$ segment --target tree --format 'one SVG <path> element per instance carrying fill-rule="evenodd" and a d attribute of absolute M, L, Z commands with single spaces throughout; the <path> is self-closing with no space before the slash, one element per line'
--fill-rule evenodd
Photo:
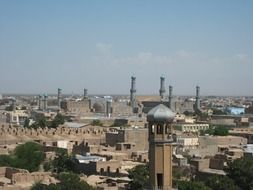
<path fill-rule="evenodd" d="M 233 180 L 226 176 L 221 176 L 215 175 L 215 176 L 208 178 L 206 182 L 205 183 L 207 186 L 215 190 L 228 190 L 226 189 L 233 190 L 239 190 L 239 187 L 235 185 Z"/>
<path fill-rule="evenodd" d="M 214 135 L 214 127 L 212 126 L 210 126 L 209 129 L 203 130 L 200 131 L 200 135 L 206 135 L 204 134 Z"/>
<path fill-rule="evenodd" d="M 25 169 L 29 170 L 31 172 L 36 171 L 39 169 L 39 165 L 44 161 L 45 157 L 45 155 L 40 144 L 32 142 L 27 142 L 27 143 L 17 146 L 12 154 L 7 156 L 1 155 L 0 158 L 0 165 L 3 166 L 8 166 Z"/>
<path fill-rule="evenodd" d="M 212 190 L 212 189 L 206 186 L 202 182 L 198 182 L 184 181 L 178 181 L 178 190 Z"/>
<path fill-rule="evenodd" d="M 11 166 L 12 162 L 12 160 L 9 155 L 0 155 L 0 166 Z"/>
<path fill-rule="evenodd" d="M 84 181 L 81 181 L 78 175 L 73 173 L 71 173 L 63 172 L 62 174 L 61 172 L 57 178 L 61 181 L 59 184 L 60 190 L 89 190 L 93 190 L 95 189 Z"/>
<path fill-rule="evenodd" d="M 5 111 L 13 111 L 14 109 L 14 105 L 12 104 L 8 106 L 5 108 Z"/>
<path fill-rule="evenodd" d="M 25 128 L 29 128 L 30 121 L 29 118 L 27 118 L 24 120 L 24 123 L 23 127 Z"/>
<path fill-rule="evenodd" d="M 215 127 L 214 131 L 214 135 L 221 136 L 227 136 L 229 133 L 228 128 L 227 128 L 223 126 L 219 126 Z"/>
<path fill-rule="evenodd" d="M 52 170 L 57 173 L 66 172 L 70 172 L 79 173 L 78 165 L 78 161 L 75 158 L 64 153 L 59 153 L 56 158 L 52 161 Z"/>
<path fill-rule="evenodd" d="M 227 113 L 219 109 L 213 108 L 212 111 L 213 111 L 213 115 L 227 115 Z"/>
<path fill-rule="evenodd" d="M 233 162 L 228 163 L 228 167 L 226 168 L 227 176 L 233 180 L 234 180 L 234 183 L 242 189 L 245 190 L 252 190 L 253 188 L 253 159 L 245 157 L 233 161 Z"/>
<path fill-rule="evenodd" d="M 35 129 L 39 128 L 43 128 L 47 127 L 48 123 L 48 122 L 45 116 L 39 116 L 36 120 L 36 122 L 31 125 L 30 128 L 34 128 Z"/>
<path fill-rule="evenodd" d="M 30 172 L 39 170 L 39 166 L 45 158 L 45 154 L 44 153 L 41 145 L 37 143 L 33 142 L 27 142 L 27 143 L 17 146 L 15 150 L 14 149 L 14 154 L 16 163 L 16 167 L 26 169 L 30 171 Z"/>
<path fill-rule="evenodd" d="M 223 126 L 214 126 L 216 127 L 210 126 L 210 128 L 206 130 L 202 131 L 200 131 L 201 136 L 202 135 L 206 134 L 220 136 L 227 136 L 229 133 L 229 131 L 227 127 Z"/>
<path fill-rule="evenodd" d="M 132 169 L 131 168 L 128 172 L 129 174 L 129 178 L 133 180 L 129 183 L 129 185 L 130 189 L 135 190 L 141 190 L 145 189 L 148 185 L 148 181 L 149 175 L 148 166 L 146 165 L 137 165 L 137 166 Z"/>
<path fill-rule="evenodd" d="M 64 116 L 59 113 L 58 113 L 53 120 L 50 125 L 49 128 L 57 128 L 59 125 L 64 124 L 65 120 Z"/>
<path fill-rule="evenodd" d="M 184 178 L 190 178 L 191 174 L 191 172 L 190 167 L 186 167 L 182 166 L 178 167 L 180 166 L 173 166 L 172 173 L 173 171 L 173 179 L 181 180 L 179 179 Z"/>
<path fill-rule="evenodd" d="M 52 184 L 48 185 L 40 183 L 37 183 L 32 186 L 31 190 L 60 190 L 59 186 L 55 184 Z"/>
<path fill-rule="evenodd" d="M 96 119 L 94 120 L 93 120 L 91 124 L 94 126 L 103 126 L 103 124 L 100 120 Z"/>

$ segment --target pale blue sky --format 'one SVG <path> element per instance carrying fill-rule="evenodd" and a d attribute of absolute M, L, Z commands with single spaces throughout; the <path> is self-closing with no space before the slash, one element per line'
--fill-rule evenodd
<path fill-rule="evenodd" d="M 103 1 L 83 0 L 0 0 L 0 93 L 56 93 L 58 87 L 62 88 L 64 93 L 82 93 L 83 88 L 87 88 L 90 94 L 129 94 L 130 78 L 133 73 L 136 77 L 137 94 L 158 94 L 160 75 L 164 75 L 166 79 L 166 87 L 168 92 L 168 85 L 174 85 L 174 94 L 187 95 L 195 93 L 195 87 L 197 83 L 201 88 L 201 95 L 253 95 L 252 81 L 253 61 L 253 0 L 247 0 L 176 0 L 172 1 L 168 0 L 109 0 Z"/>

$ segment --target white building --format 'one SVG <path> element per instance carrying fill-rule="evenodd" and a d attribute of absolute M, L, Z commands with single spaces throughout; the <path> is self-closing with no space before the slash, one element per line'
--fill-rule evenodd
<path fill-rule="evenodd" d="M 25 120 L 26 119 L 28 118 L 28 114 L 24 111 L 26 110 L 16 110 L 14 111 L 10 111 L 6 112 L 6 122 L 7 122 L 14 125 L 23 125 Z"/>
<path fill-rule="evenodd" d="M 209 124 L 197 123 L 183 123 L 181 124 L 177 124 L 182 132 L 198 132 L 202 130 L 206 130 L 209 129 Z"/>

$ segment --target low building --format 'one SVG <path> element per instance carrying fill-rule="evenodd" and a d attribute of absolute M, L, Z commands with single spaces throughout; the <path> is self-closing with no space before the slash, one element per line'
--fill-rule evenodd
<path fill-rule="evenodd" d="M 90 155 L 89 154 L 85 156 L 77 155 L 76 158 L 77 159 L 79 163 L 78 167 L 84 174 L 89 175 L 99 174 L 102 175 L 115 175 L 119 173 L 121 165 L 120 166 L 120 161 L 114 160 L 110 160 L 108 161 L 107 162 L 105 157 Z"/>
<path fill-rule="evenodd" d="M 22 169 L 7 167 L 0 167 L 0 189 L 9 189 L 13 190 L 26 189 L 30 189 L 33 184 L 38 182 L 42 182 L 46 184 L 52 183 L 52 182 L 56 180 L 51 176 L 51 172 L 34 172 L 30 173 L 29 171 Z"/>
<path fill-rule="evenodd" d="M 29 116 L 26 112 L 25 110 L 13 110 L 15 111 L 10 111 L 6 112 L 6 122 L 10 124 L 17 125 L 23 125 L 25 121 Z"/>
<path fill-rule="evenodd" d="M 77 101 L 75 100 L 65 100 L 61 102 L 61 109 L 62 109 L 67 112 L 76 113 L 89 113 L 90 111 L 90 101 L 88 99 L 84 99 L 82 100 Z"/>
<path fill-rule="evenodd" d="M 183 132 L 198 132 L 202 130 L 206 130 L 209 129 L 209 124 L 201 123 L 178 123 L 174 125 L 176 129 L 178 129 L 182 131 Z"/>
<path fill-rule="evenodd" d="M 178 145 L 177 149 L 179 149 L 184 152 L 191 149 L 196 149 L 198 147 L 199 143 L 198 137 L 190 136 L 181 136 L 177 138 L 177 145 Z"/>
<path fill-rule="evenodd" d="M 229 134 L 237 136 L 243 137 L 247 139 L 247 143 L 249 144 L 253 144 L 253 128 L 234 128 L 233 130 L 229 130 Z"/>
<path fill-rule="evenodd" d="M 118 143 L 130 142 L 135 144 L 135 150 L 148 150 L 148 129 L 146 128 L 127 128 L 123 129 L 116 130 L 113 132 L 107 132 L 106 135 L 106 144 L 107 144 L 111 146 L 116 146 L 117 142 Z"/>

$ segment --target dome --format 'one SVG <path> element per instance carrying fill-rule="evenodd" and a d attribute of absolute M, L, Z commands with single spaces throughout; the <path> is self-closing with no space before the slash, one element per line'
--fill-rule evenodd
<path fill-rule="evenodd" d="M 104 105 L 102 103 L 96 102 L 95 104 L 94 102 L 93 108 L 94 108 L 96 113 L 103 113 L 105 110 Z"/>
<path fill-rule="evenodd" d="M 160 104 L 150 110 L 147 115 L 147 121 L 172 121 L 174 119 L 175 115 L 175 113 L 170 109 L 164 105 L 162 104 Z"/>

